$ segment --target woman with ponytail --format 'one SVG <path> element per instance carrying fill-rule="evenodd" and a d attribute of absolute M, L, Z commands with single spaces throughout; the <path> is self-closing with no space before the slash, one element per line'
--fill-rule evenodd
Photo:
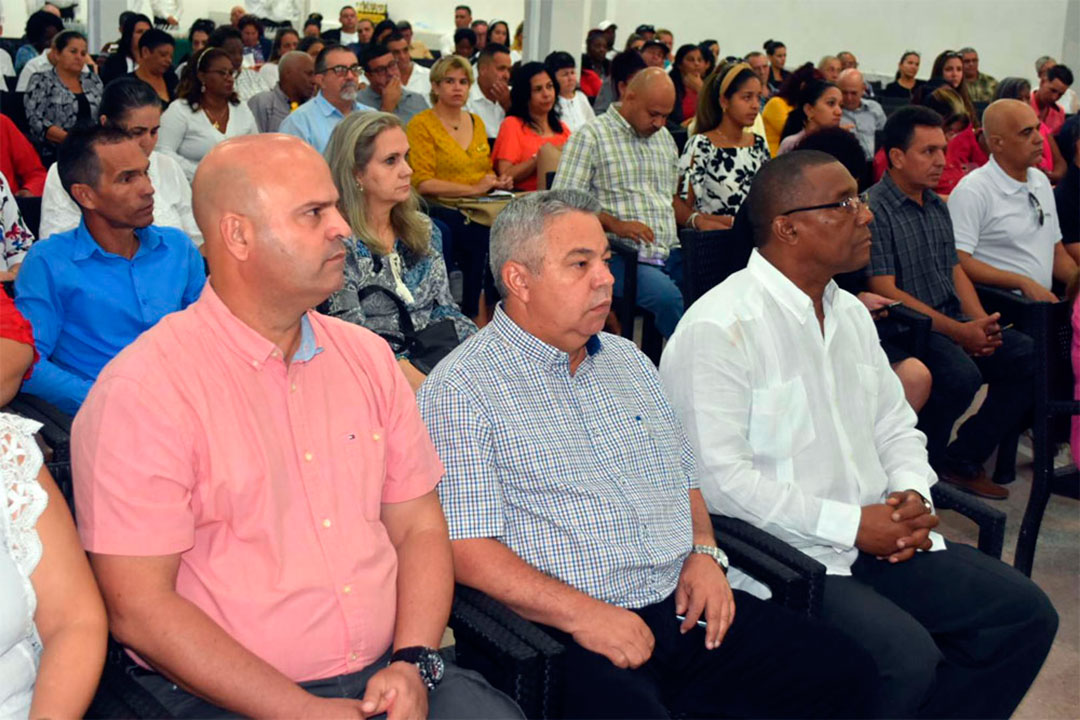
<path fill-rule="evenodd" d="M 805 136 L 826 128 L 839 127 L 842 119 L 842 93 L 835 84 L 815 78 L 805 84 L 800 91 L 798 104 L 788 116 L 781 134 L 781 140 L 778 155 L 794 150 Z"/>

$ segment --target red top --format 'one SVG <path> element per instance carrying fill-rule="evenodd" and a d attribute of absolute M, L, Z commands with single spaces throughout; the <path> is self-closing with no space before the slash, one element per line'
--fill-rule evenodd
<path fill-rule="evenodd" d="M 941 195 L 946 195 L 952 192 L 958 182 L 972 170 L 984 165 L 989 161 L 989 157 L 979 143 L 973 128 L 970 125 L 950 140 L 946 150 L 946 165 L 935 192 Z"/>
<path fill-rule="evenodd" d="M 682 117 L 684 121 L 695 117 L 698 99 L 698 93 L 695 89 L 685 88 L 682 104 Z"/>
<path fill-rule="evenodd" d="M 31 144 L 6 115 L 0 115 L 0 171 L 8 181 L 12 195 L 25 188 L 38 198 L 42 195 L 47 173 L 37 153 Z"/>
<path fill-rule="evenodd" d="M 492 153 L 492 163 L 497 167 L 498 160 L 506 160 L 513 164 L 518 164 L 536 155 L 541 146 L 550 143 L 562 148 L 570 137 L 570 130 L 566 122 L 561 122 L 562 130 L 560 134 L 542 137 L 522 120 L 513 116 L 507 116 L 501 126 Z M 537 191 L 537 179 L 535 173 L 515 183 L 515 189 L 526 191 Z"/>
<path fill-rule="evenodd" d="M 1044 106 L 1038 101 L 1036 92 L 1032 92 L 1030 100 L 1031 106 L 1036 112 L 1040 120 L 1046 124 L 1052 134 L 1056 134 L 1064 124 L 1065 120 L 1065 111 L 1056 103 L 1052 103 L 1048 106 Z"/>
<path fill-rule="evenodd" d="M 592 70 L 584 69 L 581 73 L 579 80 L 579 84 L 583 93 L 590 98 L 595 98 L 600 91 L 603 81 L 599 74 Z"/>
<path fill-rule="evenodd" d="M 0 338 L 11 340 L 34 347 L 34 339 L 31 325 L 18 310 L 12 298 L 4 291 L 0 289 Z M 33 361 L 23 377 L 24 381 L 30 377 L 34 366 L 40 357 L 35 347 Z"/>

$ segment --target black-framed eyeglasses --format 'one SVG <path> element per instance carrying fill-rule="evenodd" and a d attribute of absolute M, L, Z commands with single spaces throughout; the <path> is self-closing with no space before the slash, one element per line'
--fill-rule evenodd
<path fill-rule="evenodd" d="M 838 202 L 795 208 L 779 214 L 782 215 L 789 215 L 793 213 L 837 208 L 841 208 L 850 214 L 855 215 L 864 207 L 869 207 L 869 200 L 867 192 L 859 195 L 854 195 Z"/>
<path fill-rule="evenodd" d="M 351 74 L 359 77 L 362 71 L 362 68 L 358 63 L 350 66 L 342 65 L 337 65 L 329 67 L 316 74 L 332 73 L 340 78 L 347 74 Z"/>
<path fill-rule="evenodd" d="M 1031 204 L 1036 213 L 1039 226 L 1043 227 L 1045 220 L 1045 214 L 1037 197 L 1032 193 L 1028 191 L 1028 196 L 1029 204 Z"/>
<path fill-rule="evenodd" d="M 379 67 L 369 66 L 366 72 L 367 76 L 381 76 L 391 72 L 391 67 L 396 66 L 396 63 L 392 63 Z"/>
<path fill-rule="evenodd" d="M 231 69 L 229 70 L 210 70 L 202 71 L 208 74 L 214 74 L 218 75 L 223 78 L 231 78 L 235 79 L 239 77 L 240 71 L 238 70 Z"/>

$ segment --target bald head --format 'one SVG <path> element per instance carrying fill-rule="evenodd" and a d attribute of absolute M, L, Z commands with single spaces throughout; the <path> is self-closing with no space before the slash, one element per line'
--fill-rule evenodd
<path fill-rule="evenodd" d="M 314 60 L 308 53 L 300 51 L 292 51 L 282 56 L 279 62 L 279 84 L 282 91 L 291 101 L 302 102 L 311 97 L 314 93 L 315 84 L 314 75 Z"/>
<path fill-rule="evenodd" d="M 635 74 L 628 84 L 618 111 L 637 133 L 644 137 L 650 136 L 663 128 L 674 107 L 676 96 L 674 86 L 669 76 L 658 68 L 647 68 Z"/>
<path fill-rule="evenodd" d="M 1038 122 L 1033 109 L 1027 104 L 1021 101 L 1013 99 L 1001 99 L 990 104 L 984 112 L 983 119 L 984 131 L 989 135 L 1003 135 L 1018 130 L 1025 125 Z"/>
<path fill-rule="evenodd" d="M 674 102 L 675 90 L 669 75 L 660 68 L 646 68 L 633 76 L 627 87 L 627 100 L 631 94 L 642 98 L 654 95 L 665 95 L 670 94 Z"/>
<path fill-rule="evenodd" d="M 983 128 L 989 150 L 1000 167 L 1014 178 L 1026 178 L 1027 168 L 1036 166 L 1042 161 L 1043 147 L 1043 140 L 1039 130 L 1039 120 L 1031 106 L 1021 101 L 1013 99 L 1002 99 L 989 104 L 983 115 Z"/>
<path fill-rule="evenodd" d="M 841 72 L 838 79 L 837 84 L 842 94 L 842 101 L 844 109 L 855 110 L 861 106 L 863 96 L 865 92 L 865 85 L 862 73 L 858 69 L 850 68 Z"/>

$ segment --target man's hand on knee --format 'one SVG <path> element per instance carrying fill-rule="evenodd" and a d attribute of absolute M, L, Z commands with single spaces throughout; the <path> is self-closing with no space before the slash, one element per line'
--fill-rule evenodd
<path fill-rule="evenodd" d="M 428 692 L 415 665 L 403 662 L 396 662 L 378 672 L 368 681 L 360 707 L 365 718 L 386 713 L 389 720 L 411 720 L 415 718 L 426 718 L 428 711 Z"/>
<path fill-rule="evenodd" d="M 605 656 L 616 666 L 624 669 L 641 667 L 651 656 L 656 641 L 649 627 L 636 613 L 601 601 L 590 604 L 590 610 L 580 616 L 570 633 L 577 643 L 586 649 Z"/>

